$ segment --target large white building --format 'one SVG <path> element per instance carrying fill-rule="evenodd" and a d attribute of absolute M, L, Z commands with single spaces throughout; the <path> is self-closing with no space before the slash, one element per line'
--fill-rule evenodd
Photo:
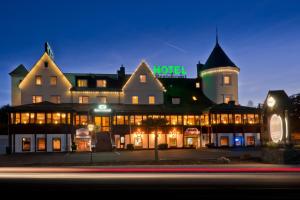
<path fill-rule="evenodd" d="M 166 124 L 160 127 L 158 140 L 160 145 L 170 148 L 197 148 L 204 147 L 209 144 L 216 146 L 251 146 L 260 144 L 259 110 L 238 105 L 238 77 L 239 69 L 228 57 L 217 42 L 206 63 L 197 65 L 197 77 L 193 78 L 179 77 L 162 77 L 155 76 L 146 61 L 141 61 L 132 74 L 125 74 L 125 67 L 121 66 L 116 74 L 64 73 L 54 60 L 50 46 L 46 43 L 44 53 L 29 71 L 22 64 L 10 73 L 12 86 L 12 109 L 10 113 L 10 145 L 13 152 L 64 151 L 70 151 L 72 146 L 76 145 L 78 151 L 89 151 L 94 144 L 97 150 L 108 150 L 113 147 L 143 149 L 153 148 L 155 131 L 152 127 L 147 127 L 142 123 L 147 119 L 154 119 L 163 118 L 167 120 Z M 93 129 L 89 131 L 88 124 L 93 125 Z"/>

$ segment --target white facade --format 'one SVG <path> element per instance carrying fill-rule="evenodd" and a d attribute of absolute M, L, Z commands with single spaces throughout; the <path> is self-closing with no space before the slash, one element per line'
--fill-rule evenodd
<path fill-rule="evenodd" d="M 233 67 L 217 67 L 219 68 L 215 68 L 202 71 L 201 73 L 203 89 L 204 94 L 211 100 L 216 103 L 218 104 L 223 103 L 227 103 L 225 98 L 229 98 L 230 101 L 234 101 L 237 105 L 239 101 L 238 96 L 238 75 L 239 71 L 237 68 Z M 225 77 L 229 77 L 229 84 L 224 83 L 224 81 Z"/>
<path fill-rule="evenodd" d="M 71 134 L 46 134 L 48 135 L 42 134 L 17 134 L 16 132 L 15 137 L 15 138 L 13 142 L 13 148 L 15 148 L 15 153 L 23 153 L 38 152 L 36 143 L 37 145 L 38 138 L 46 138 L 47 143 L 46 147 L 46 151 L 42 151 L 45 152 L 54 152 L 53 147 L 53 139 L 57 138 L 60 139 L 61 145 L 61 152 L 66 152 L 71 150 L 71 145 L 72 141 L 71 138 Z M 30 150 L 28 151 L 23 151 L 23 140 L 25 139 L 30 139 Z"/>

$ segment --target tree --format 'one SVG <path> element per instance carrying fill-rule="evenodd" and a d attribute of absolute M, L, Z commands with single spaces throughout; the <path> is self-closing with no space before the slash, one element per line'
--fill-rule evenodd
<path fill-rule="evenodd" d="M 2 106 L 0 109 L 0 133 L 3 133 L 8 134 L 8 111 L 10 107 L 9 105 L 4 105 L 6 106 Z"/>
<path fill-rule="evenodd" d="M 148 128 L 154 128 L 155 130 L 155 160 L 156 162 L 159 161 L 158 148 L 158 131 L 159 127 L 161 127 L 167 125 L 168 121 L 166 119 L 162 118 L 157 119 L 149 118 L 147 119 L 142 121 L 142 125 L 146 126 Z"/>

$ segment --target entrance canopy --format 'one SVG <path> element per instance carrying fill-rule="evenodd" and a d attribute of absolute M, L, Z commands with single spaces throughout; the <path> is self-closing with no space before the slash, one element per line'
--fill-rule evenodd
<path fill-rule="evenodd" d="M 194 135 L 199 135 L 200 133 L 200 131 L 196 128 L 188 128 L 185 130 L 185 134 Z"/>
<path fill-rule="evenodd" d="M 85 139 L 90 139 L 91 137 L 87 128 L 79 128 L 81 129 L 77 129 L 76 132 L 76 138 Z"/>

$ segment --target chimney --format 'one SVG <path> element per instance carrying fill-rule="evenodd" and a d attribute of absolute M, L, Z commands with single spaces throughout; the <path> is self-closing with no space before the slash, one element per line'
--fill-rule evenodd
<path fill-rule="evenodd" d="M 199 61 L 197 65 L 197 77 L 200 77 L 201 69 L 202 69 L 204 65 L 200 63 L 202 62 Z"/>
<path fill-rule="evenodd" d="M 117 72 L 118 78 L 118 79 L 122 79 L 125 78 L 125 68 L 122 64 L 120 68 Z"/>

